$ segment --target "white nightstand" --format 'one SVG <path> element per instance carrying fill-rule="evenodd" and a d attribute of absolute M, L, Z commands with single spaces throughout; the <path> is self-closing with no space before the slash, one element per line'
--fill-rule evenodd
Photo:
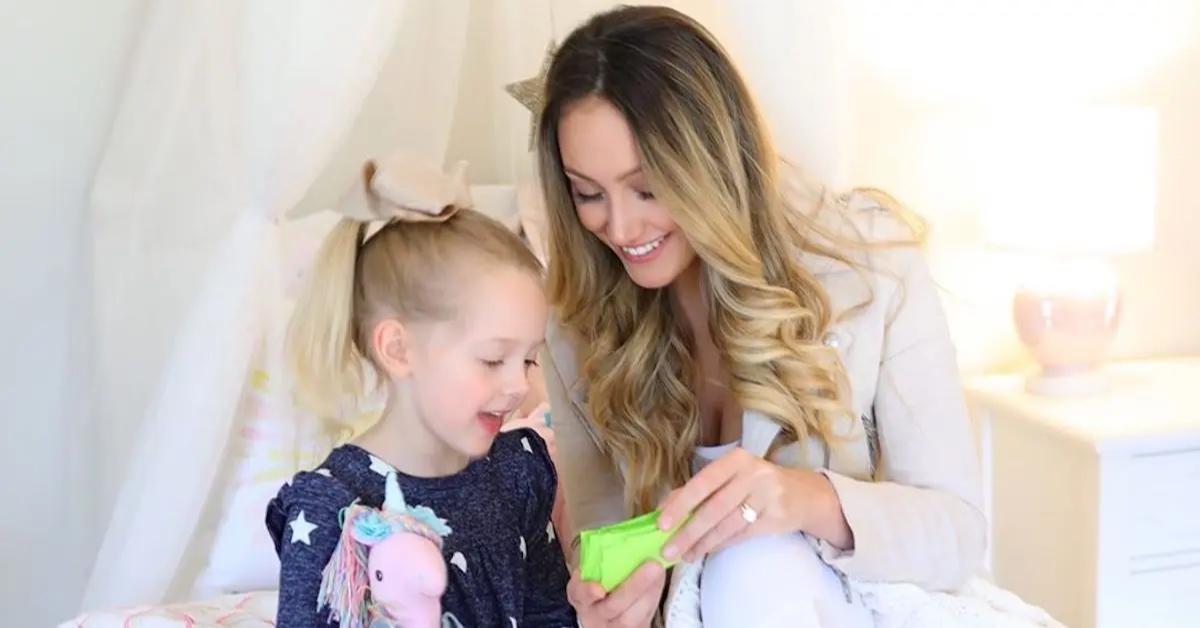
<path fill-rule="evenodd" d="M 1072 398 L 1036 397 L 1024 392 L 1022 376 L 981 377 L 968 382 L 967 395 L 982 434 L 986 501 L 992 536 L 990 559 L 996 582 L 1045 609 L 1072 628 L 1200 626 L 1200 358 L 1111 364 L 1108 368 L 1113 388 L 1101 396 Z"/>

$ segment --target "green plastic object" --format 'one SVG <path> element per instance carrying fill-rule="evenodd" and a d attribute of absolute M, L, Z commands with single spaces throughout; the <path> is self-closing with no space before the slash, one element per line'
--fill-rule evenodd
<path fill-rule="evenodd" d="M 662 557 L 662 549 L 675 530 L 662 531 L 658 528 L 659 510 L 615 524 L 580 532 L 580 566 L 581 576 L 584 581 L 597 582 L 607 592 L 611 592 L 644 563 L 650 560 L 657 561 L 665 567 L 670 567 L 678 561 L 668 561 Z"/>

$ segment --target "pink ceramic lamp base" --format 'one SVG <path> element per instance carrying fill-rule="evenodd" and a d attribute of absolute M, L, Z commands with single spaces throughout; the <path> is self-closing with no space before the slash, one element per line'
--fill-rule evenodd
<path fill-rule="evenodd" d="M 1040 396 L 1061 397 L 1089 396 L 1101 394 L 1107 391 L 1109 387 L 1109 381 L 1101 367 L 1096 367 L 1088 371 L 1070 374 L 1054 374 L 1043 371 L 1028 377 L 1025 383 L 1026 392 Z"/>
<path fill-rule="evenodd" d="M 1101 394 L 1108 388 L 1108 382 L 1101 368 L 1107 351 L 1116 332 L 1120 311 L 1120 295 L 1115 289 L 1097 295 L 1059 294 L 1029 290 L 1018 291 L 1014 299 L 1014 318 L 1020 338 L 1032 352 L 1042 368 L 1040 373 L 1027 379 L 1026 388 L 1030 393 L 1049 396 L 1077 396 Z"/>

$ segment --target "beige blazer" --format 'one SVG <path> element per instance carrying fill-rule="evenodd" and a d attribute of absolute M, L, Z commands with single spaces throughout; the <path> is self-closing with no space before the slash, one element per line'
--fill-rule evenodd
<path fill-rule="evenodd" d="M 803 260 L 826 288 L 836 311 L 844 312 L 873 295 L 870 305 L 839 320 L 823 340 L 838 350 L 849 376 L 855 420 L 838 427 L 847 437 L 828 447 L 820 441 L 778 447 L 771 459 L 779 464 L 823 470 L 835 487 L 856 545 L 850 552 L 817 541 L 818 552 L 827 563 L 846 576 L 865 581 L 908 582 L 933 590 L 952 590 L 981 569 L 986 534 L 976 450 L 960 386 L 953 347 L 933 279 L 918 247 L 893 247 L 862 253 L 867 273 L 824 258 L 809 257 Z M 622 476 L 601 452 L 587 407 L 587 383 L 581 379 L 573 345 L 564 330 L 551 323 L 543 369 L 552 406 L 562 478 L 571 517 L 578 530 L 617 521 L 628 516 L 623 504 Z M 852 201 L 851 220 L 864 237 L 876 241 L 897 240 L 906 234 L 895 217 L 875 205 Z M 778 432 L 778 426 L 756 412 L 744 413 L 742 446 L 760 455 Z"/>

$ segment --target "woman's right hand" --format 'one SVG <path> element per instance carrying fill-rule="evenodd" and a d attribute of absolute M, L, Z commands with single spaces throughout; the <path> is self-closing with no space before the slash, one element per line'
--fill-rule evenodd
<path fill-rule="evenodd" d="M 644 628 L 650 626 L 659 604 L 666 581 L 666 572 L 662 565 L 654 561 L 648 561 L 640 566 L 629 578 L 607 595 L 598 583 L 582 581 L 578 570 L 574 571 L 567 588 L 568 599 L 576 610 L 582 628 Z"/>

